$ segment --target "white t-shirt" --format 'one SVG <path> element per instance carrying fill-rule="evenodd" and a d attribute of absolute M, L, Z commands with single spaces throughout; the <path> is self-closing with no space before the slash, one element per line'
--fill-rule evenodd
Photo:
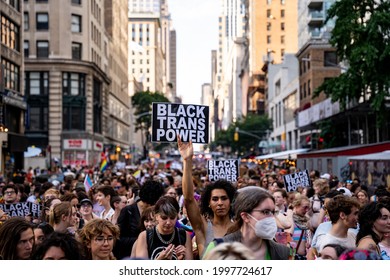
<path fill-rule="evenodd" d="M 330 244 L 337 244 L 347 248 L 356 248 L 356 235 L 350 232 L 348 232 L 348 236 L 345 238 L 341 238 L 334 236 L 329 233 L 327 233 L 323 235 L 318 236 L 317 242 L 316 244 L 316 248 L 318 252 L 321 252 L 325 245 Z"/>
<path fill-rule="evenodd" d="M 99 218 L 103 219 L 110 220 L 112 216 L 115 212 L 114 209 L 110 208 L 110 209 L 106 214 L 104 210 L 101 212 Z"/>

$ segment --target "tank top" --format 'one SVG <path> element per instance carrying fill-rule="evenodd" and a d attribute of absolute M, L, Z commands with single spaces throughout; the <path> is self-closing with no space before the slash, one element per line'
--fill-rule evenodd
<path fill-rule="evenodd" d="M 158 257 L 163 250 L 170 244 L 174 244 L 176 246 L 181 245 L 185 245 L 186 241 L 186 232 L 184 229 L 180 229 L 176 227 L 175 228 L 175 236 L 172 241 L 172 242 L 167 244 L 161 241 L 158 236 L 156 231 L 156 227 L 155 227 L 151 230 L 147 230 L 146 239 L 147 237 L 148 250 L 149 258 L 153 260 L 158 258 Z M 171 239 L 173 233 L 166 235 L 160 234 L 161 238 L 165 241 L 167 241 Z M 172 256 L 172 260 L 177 260 L 177 256 L 175 252 L 173 252 Z"/>

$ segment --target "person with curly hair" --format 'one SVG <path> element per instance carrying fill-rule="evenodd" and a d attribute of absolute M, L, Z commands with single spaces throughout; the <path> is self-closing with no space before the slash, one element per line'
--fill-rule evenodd
<path fill-rule="evenodd" d="M 98 218 L 91 221 L 84 226 L 80 232 L 79 230 L 78 238 L 84 250 L 85 255 L 86 259 L 93 260 L 114 260 L 113 252 L 114 244 L 118 240 L 119 236 L 119 228 L 107 220 Z"/>
<path fill-rule="evenodd" d="M 53 232 L 39 245 L 33 255 L 32 259 L 35 260 L 82 260 L 85 258 L 82 254 L 81 247 L 78 241 L 71 235 L 67 233 Z"/>
<path fill-rule="evenodd" d="M 202 256 L 209 243 L 215 239 L 213 238 L 221 238 L 226 234 L 229 227 L 233 225 L 231 205 L 236 192 L 236 190 L 230 182 L 224 180 L 220 180 L 206 186 L 200 200 L 200 208 L 194 196 L 194 189 L 192 179 L 192 169 L 193 147 L 192 142 L 185 143 L 181 141 L 180 137 L 178 135 L 178 148 L 183 159 L 183 178 L 182 185 L 185 204 L 190 222 L 195 234 L 197 246 L 199 252 L 199 256 Z"/>
<path fill-rule="evenodd" d="M 365 250 L 369 250 L 374 251 L 381 255 L 381 251 L 378 245 L 381 240 L 386 233 L 390 233 L 390 209 L 389 205 L 379 202 L 371 202 L 362 208 L 359 214 L 359 231 L 356 238 L 356 244 L 358 249 Z"/>

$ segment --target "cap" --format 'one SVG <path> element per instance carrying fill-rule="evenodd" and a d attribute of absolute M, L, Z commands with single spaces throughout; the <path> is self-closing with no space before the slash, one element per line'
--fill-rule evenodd
<path fill-rule="evenodd" d="M 347 196 L 352 197 L 352 193 L 349 189 L 344 187 L 341 187 L 336 190 L 340 192 L 344 194 L 343 195 Z"/>
<path fill-rule="evenodd" d="M 331 178 L 330 174 L 326 173 L 322 175 L 321 174 L 320 178 L 330 180 L 330 176 Z"/>
<path fill-rule="evenodd" d="M 80 202 L 80 206 L 81 205 L 85 203 L 87 203 L 91 205 L 92 207 L 93 205 L 90 199 L 86 198 L 84 200 L 83 198 Z"/>

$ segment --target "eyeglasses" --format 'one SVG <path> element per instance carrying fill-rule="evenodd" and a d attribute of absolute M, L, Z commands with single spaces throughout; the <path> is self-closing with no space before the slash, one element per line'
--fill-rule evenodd
<path fill-rule="evenodd" d="M 99 244 L 104 244 L 105 241 L 107 241 L 107 243 L 113 242 L 114 238 L 113 236 L 109 236 L 106 238 L 103 237 L 103 236 L 99 236 L 95 238 L 95 242 Z"/>
<path fill-rule="evenodd" d="M 264 209 L 264 210 L 255 209 L 251 211 L 254 212 L 258 212 L 264 215 L 265 216 L 273 216 L 275 214 L 275 210 Z"/>
<path fill-rule="evenodd" d="M 15 194 L 15 191 L 7 191 L 3 193 L 6 195 L 10 195 Z"/>

